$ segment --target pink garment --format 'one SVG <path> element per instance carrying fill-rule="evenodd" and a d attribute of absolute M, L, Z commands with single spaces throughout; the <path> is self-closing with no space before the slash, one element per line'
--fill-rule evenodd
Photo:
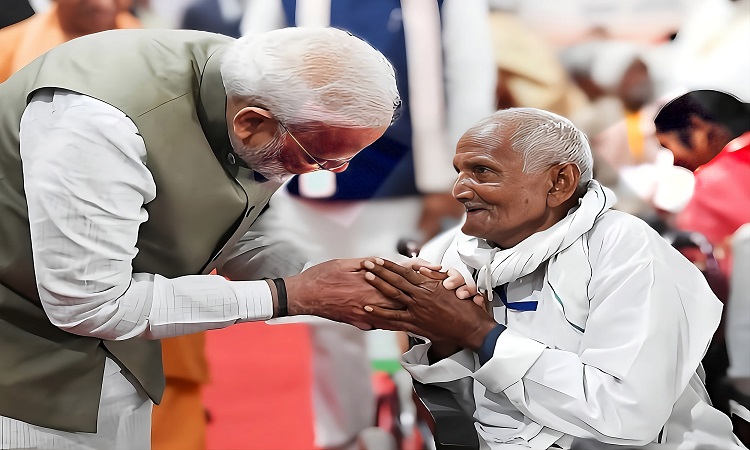
<path fill-rule="evenodd" d="M 698 168 L 695 172 L 696 185 L 693 197 L 677 218 L 677 225 L 680 229 L 701 232 L 719 251 L 719 256 L 730 249 L 728 239 L 742 225 L 750 222 L 750 131 L 732 141 L 715 157 L 708 163 Z M 730 266 L 728 260 L 719 261 L 726 274 Z"/>

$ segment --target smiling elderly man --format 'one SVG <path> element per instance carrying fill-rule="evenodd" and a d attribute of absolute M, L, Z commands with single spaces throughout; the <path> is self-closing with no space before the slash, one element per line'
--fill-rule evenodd
<path fill-rule="evenodd" d="M 427 261 L 458 270 L 469 283 L 454 292 L 435 280 L 442 275 L 425 269 L 421 273 L 378 259 L 363 262 L 369 282 L 386 295 L 402 303 L 407 310 L 391 310 L 373 306 L 365 307 L 383 328 L 407 330 L 426 339 L 403 355 L 403 364 L 417 381 L 447 386 L 473 416 L 483 449 L 570 448 L 577 437 L 606 443 L 650 448 L 691 449 L 701 446 L 719 449 L 740 449 L 728 417 L 711 406 L 701 378 L 700 361 L 720 320 L 722 307 L 697 269 L 640 219 L 610 209 L 616 197 L 592 178 L 592 157 L 585 135 L 562 117 L 536 109 L 510 109 L 497 112 L 468 131 L 458 143 L 454 164 L 459 174 L 452 193 L 468 210 L 462 227 L 435 239 L 419 255 Z"/>
<path fill-rule="evenodd" d="M 278 250 L 271 238 L 249 229 L 276 190 L 288 176 L 319 170 L 344 171 L 350 159 L 384 133 L 400 103 L 392 65 L 369 44 L 341 30 L 289 28 L 235 40 L 215 34 L 173 30 L 108 31 L 70 41 L 46 53 L 0 85 L 0 356 L 0 445 L 9 448 L 149 449 L 151 405 L 161 399 L 164 386 L 159 339 L 292 314 L 317 314 L 335 320 L 359 323 L 365 312 L 357 302 L 379 293 L 362 282 L 358 264 L 337 261 L 288 278 L 288 300 L 283 279 L 262 280 L 287 275 L 295 264 L 293 249 Z"/>

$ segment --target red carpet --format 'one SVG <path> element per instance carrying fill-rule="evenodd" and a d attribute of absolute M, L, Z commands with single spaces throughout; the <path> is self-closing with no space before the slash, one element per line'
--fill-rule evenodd
<path fill-rule="evenodd" d="M 204 400 L 211 417 L 207 432 L 207 450 L 314 450 L 311 392 L 310 340 L 306 326 L 301 324 L 269 325 L 261 322 L 237 325 L 225 329 L 210 331 L 207 335 L 207 353 L 210 366 L 212 381 L 204 390 Z"/>

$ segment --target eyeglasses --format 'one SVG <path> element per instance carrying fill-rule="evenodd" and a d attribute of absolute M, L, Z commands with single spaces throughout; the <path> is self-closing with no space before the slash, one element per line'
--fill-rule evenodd
<path fill-rule="evenodd" d="M 333 159 L 320 161 L 311 154 L 305 148 L 296 138 L 283 123 L 279 122 L 281 126 L 285 131 L 299 147 L 319 168 L 319 170 L 334 171 L 343 167 L 347 165 L 351 161 L 353 157 L 340 159 Z"/>

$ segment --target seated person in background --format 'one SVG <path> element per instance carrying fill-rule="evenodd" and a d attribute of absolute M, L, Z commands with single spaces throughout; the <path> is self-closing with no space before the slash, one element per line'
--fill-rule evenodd
<path fill-rule="evenodd" d="M 701 359 L 721 318 L 722 306 L 696 268 L 639 218 L 609 209 L 615 200 L 613 193 L 591 178 L 592 156 L 585 135 L 562 117 L 541 110 L 522 108 L 498 111 L 469 130 L 459 141 L 454 162 L 458 175 L 452 194 L 467 208 L 462 228 L 447 232 L 428 243 L 419 256 L 429 262 L 458 270 L 467 284 L 457 290 L 429 268 L 414 271 L 377 258 L 363 263 L 366 279 L 384 294 L 404 305 L 404 311 L 365 306 L 378 327 L 409 331 L 425 339 L 403 355 L 402 363 L 417 381 L 446 386 L 473 417 L 483 448 L 570 448 L 577 437 L 612 444 L 653 448 L 740 448 L 728 417 L 712 407 L 702 381 Z"/>
<path fill-rule="evenodd" d="M 657 136 L 661 144 L 674 154 L 676 164 L 694 171 L 695 187 L 693 196 L 687 205 L 676 217 L 676 225 L 679 229 L 701 232 L 717 250 L 717 258 L 725 275 L 731 275 L 731 236 L 744 224 L 750 222 L 750 105 L 729 94 L 713 90 L 696 90 L 684 94 L 671 101 L 661 108 L 654 120 Z"/>

